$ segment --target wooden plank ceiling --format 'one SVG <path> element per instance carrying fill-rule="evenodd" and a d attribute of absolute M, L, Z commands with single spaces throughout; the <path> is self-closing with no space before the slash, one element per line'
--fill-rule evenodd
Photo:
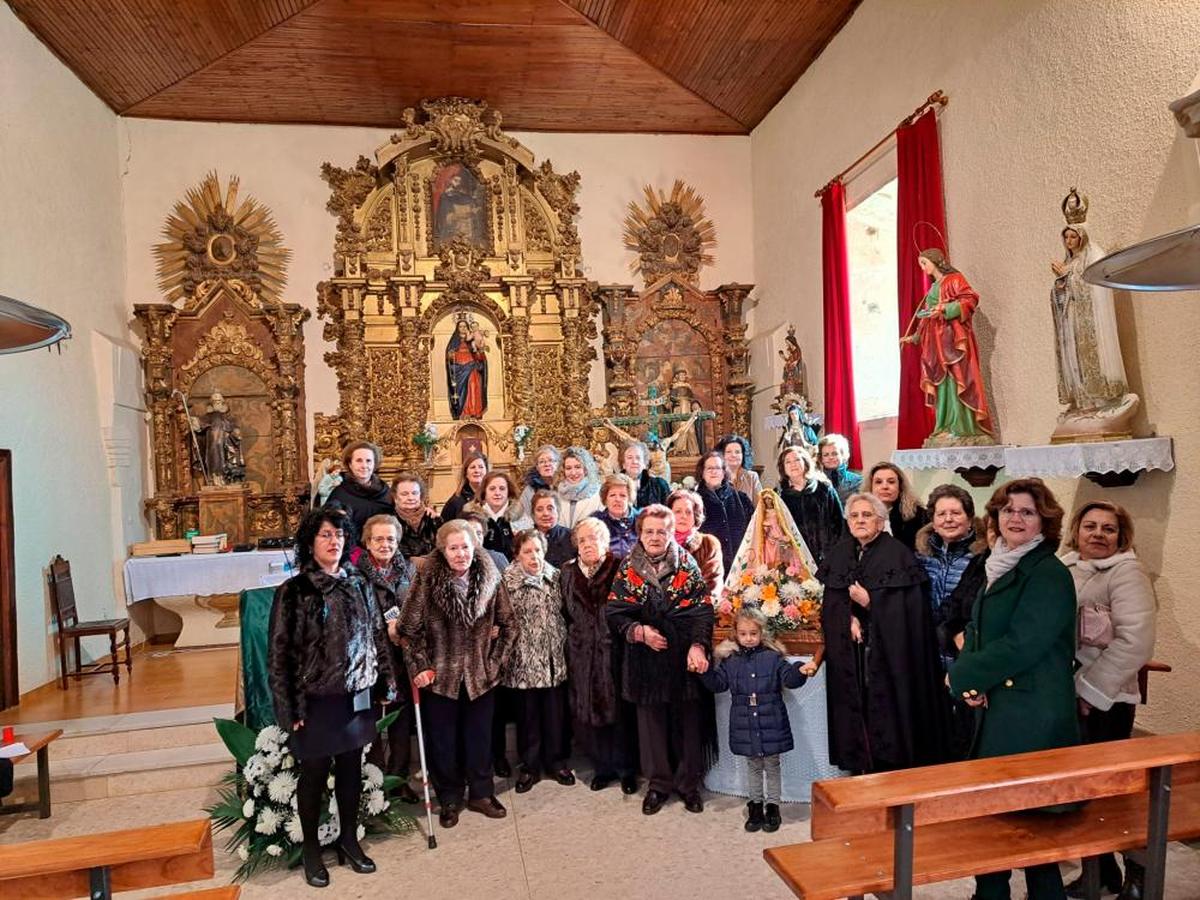
<path fill-rule="evenodd" d="M 139 117 L 220 121 L 397 126 L 403 109 L 430 97 L 457 95 L 483 99 L 504 114 L 504 127 L 511 130 L 748 134 L 810 65 L 861 0 L 366 0 L 7 0 L 14 11 L 45 44 L 118 114 Z"/>

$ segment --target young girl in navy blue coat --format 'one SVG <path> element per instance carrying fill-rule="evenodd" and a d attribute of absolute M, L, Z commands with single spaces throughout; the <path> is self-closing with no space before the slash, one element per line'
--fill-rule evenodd
<path fill-rule="evenodd" d="M 775 832 L 781 825 L 780 805 L 781 787 L 780 754 L 792 750 L 794 745 L 782 689 L 802 687 L 810 673 L 809 667 L 787 662 L 783 647 L 770 636 L 766 616 L 757 608 L 743 607 L 735 614 L 733 626 L 736 639 L 723 641 L 713 652 L 717 662 L 700 678 L 714 694 L 729 690 L 732 696 L 728 743 L 733 754 L 747 757 L 750 797 L 745 831 Z"/>

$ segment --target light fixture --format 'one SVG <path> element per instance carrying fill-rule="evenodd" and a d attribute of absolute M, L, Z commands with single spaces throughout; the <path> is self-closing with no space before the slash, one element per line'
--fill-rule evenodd
<path fill-rule="evenodd" d="M 8 354 L 51 346 L 71 337 L 71 327 L 67 321 L 55 314 L 0 294 L 0 354 Z"/>

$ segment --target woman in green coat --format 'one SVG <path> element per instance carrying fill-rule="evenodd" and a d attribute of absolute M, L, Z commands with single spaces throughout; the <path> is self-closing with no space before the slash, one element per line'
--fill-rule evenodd
<path fill-rule="evenodd" d="M 1075 710 L 1073 667 L 1076 606 L 1074 583 L 1070 573 L 1055 555 L 1060 539 L 1064 511 L 1041 479 L 1028 478 L 1011 481 L 998 489 L 985 508 L 1000 535 L 986 563 L 986 586 L 976 602 L 963 649 L 949 673 L 951 691 L 977 710 L 978 722 L 971 757 L 983 758 L 1069 746 L 1080 743 Z M 1025 868 L 1029 900 L 1065 900 L 1066 895 L 1057 864 L 1047 864 Z M 976 876 L 976 900 L 1009 900 L 1009 871 Z"/>

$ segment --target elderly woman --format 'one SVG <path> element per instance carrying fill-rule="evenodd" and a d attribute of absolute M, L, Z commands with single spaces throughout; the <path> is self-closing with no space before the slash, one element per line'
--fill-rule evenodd
<path fill-rule="evenodd" d="M 888 529 L 890 534 L 911 550 L 915 548 L 916 533 L 930 521 L 927 512 L 911 489 L 907 476 L 898 466 L 889 462 L 879 462 L 870 469 L 867 481 L 871 493 L 882 501 L 888 512 Z"/>
<path fill-rule="evenodd" d="M 1156 599 L 1153 588 L 1134 550 L 1134 525 L 1129 513 L 1118 504 L 1097 500 L 1083 504 L 1071 519 L 1067 543 L 1069 550 L 1061 559 L 1073 577 L 1077 594 L 1078 624 L 1075 682 L 1080 727 L 1085 744 L 1130 738 L 1132 734 L 1136 705 L 1139 701 L 1138 672 L 1151 659 L 1155 642 Z M 1119 895 L 1119 900 L 1141 898 L 1144 892 L 1144 867 L 1126 855 L 1124 881 L 1112 853 L 1099 857 L 1101 881 L 1106 889 Z M 1085 897 L 1081 879 L 1067 886 L 1068 896 Z"/>
<path fill-rule="evenodd" d="M 729 471 L 731 484 L 737 490 L 747 495 L 755 503 L 763 487 L 759 475 L 753 470 L 754 460 L 751 445 L 745 437 L 734 433 L 720 438 L 715 446 L 715 450 L 722 453 Z"/>
<path fill-rule="evenodd" d="M 400 521 L 401 529 L 399 549 L 407 559 L 426 556 L 434 549 L 437 531 L 443 523 L 443 519 L 432 511 L 427 504 L 425 487 L 420 475 L 411 471 L 402 471 L 392 479 L 392 495 L 395 507 L 395 515 Z"/>
<path fill-rule="evenodd" d="M 823 473 L 819 472 L 807 450 L 796 446 L 782 448 L 777 459 L 777 469 L 779 477 L 780 497 L 788 509 L 815 561 L 819 565 L 833 546 L 845 536 L 846 529 L 841 500 Z"/>
<path fill-rule="evenodd" d="M 468 503 L 482 498 L 481 487 L 483 479 L 491 469 L 490 463 L 487 457 L 481 454 L 476 453 L 466 456 L 462 465 L 459 486 L 456 492 L 443 506 L 441 515 L 445 522 L 459 517 Z"/>
<path fill-rule="evenodd" d="M 527 792 L 546 773 L 562 785 L 573 785 L 576 779 L 567 764 L 568 748 L 565 743 L 567 702 L 566 625 L 563 615 L 558 570 L 545 562 L 545 539 L 535 528 L 518 532 L 514 540 L 514 561 L 503 573 L 502 584 L 515 612 L 517 638 L 501 675 L 501 684 L 510 691 L 516 713 L 519 766 L 515 789 L 519 793 Z"/>
<path fill-rule="evenodd" d="M 600 479 L 598 469 L 591 452 L 579 446 L 571 446 L 564 452 L 562 466 L 554 489 L 559 503 L 559 523 L 570 529 L 579 521 L 602 508 L 599 495 Z"/>
<path fill-rule="evenodd" d="M 843 504 L 850 495 L 862 491 L 863 476 L 849 469 L 850 447 L 848 439 L 841 434 L 830 433 L 820 438 L 817 444 L 817 450 L 820 465 L 825 475 L 833 486 Z"/>
<path fill-rule="evenodd" d="M 496 685 L 516 638 L 515 615 L 506 593 L 500 589 L 500 575 L 486 554 L 477 553 L 476 538 L 467 522 L 452 519 L 439 529 L 435 551 L 422 566 L 402 610 L 399 631 L 407 641 L 408 666 L 414 687 L 422 690 L 431 777 L 441 807 L 439 821 L 444 829 L 456 826 L 465 790 L 468 794 L 467 808 L 491 818 L 504 818 L 506 810 L 495 797 L 492 769 L 491 729 Z"/>
<path fill-rule="evenodd" d="M 380 700 L 395 699 L 397 692 L 385 624 L 373 592 L 357 571 L 346 565 L 346 538 L 352 527 L 348 512 L 335 508 L 310 511 L 301 521 L 295 540 L 299 572 L 276 589 L 269 625 L 268 670 L 277 723 L 291 732 L 290 747 L 298 763 L 297 809 L 303 835 L 303 864 L 306 881 L 314 887 L 328 886 L 329 875 L 322 861 L 318 831 L 322 797 L 332 762 L 334 773 L 334 791 L 342 830 L 335 850 L 356 872 L 369 873 L 376 869 L 359 844 L 356 831 L 361 787 L 361 749 L 375 738 L 371 692 Z"/>
<path fill-rule="evenodd" d="M 918 532 L 915 539 L 915 551 L 929 578 L 929 597 L 943 663 L 948 666 L 958 654 L 953 639 L 955 633 L 946 627 L 951 612 L 950 599 L 973 558 L 987 549 L 985 535 L 977 533 L 974 520 L 975 510 L 974 501 L 968 492 L 956 485 L 944 484 L 936 487 L 930 493 L 927 506 L 932 515 L 932 521 Z"/>
<path fill-rule="evenodd" d="M 341 507 L 348 511 L 353 522 L 356 535 L 360 533 L 367 519 L 374 515 L 394 513 L 390 491 L 377 474 L 381 456 L 380 448 L 371 442 L 359 441 L 348 445 L 343 452 L 343 466 L 348 475 L 330 493 L 324 505 Z"/>
<path fill-rule="evenodd" d="M 946 759 L 947 702 L 930 608 L 923 591 L 927 580 L 924 569 L 908 549 L 886 532 L 887 510 L 874 495 L 854 494 L 846 502 L 850 535 L 832 548 L 816 574 L 825 587 L 821 618 L 826 648 L 825 663 L 828 669 L 827 706 L 830 760 L 836 767 L 856 773 L 878 772 L 938 763 Z"/>
<path fill-rule="evenodd" d="M 479 491 L 480 499 L 468 503 L 464 508 L 464 513 L 479 513 L 487 518 L 483 543 L 484 548 L 500 553 L 511 560 L 513 556 L 513 538 L 515 533 L 532 526 L 516 496 L 515 486 L 506 473 L 493 470 L 485 475 L 480 484 Z"/>
<path fill-rule="evenodd" d="M 631 497 L 631 504 L 634 508 L 641 509 L 652 504 L 663 504 L 671 488 L 666 480 L 651 473 L 648 468 L 650 461 L 650 451 L 645 443 L 638 441 L 625 443 L 622 449 L 621 459 L 623 472 L 633 481 L 636 489 L 635 496 Z"/>
<path fill-rule="evenodd" d="M 558 523 L 559 509 L 553 493 L 546 489 L 539 489 L 531 495 L 530 504 L 534 526 L 546 541 L 545 559 L 550 565 L 560 569 L 563 564 L 575 555 L 571 531 Z"/>
<path fill-rule="evenodd" d="M 578 522 L 572 533 L 577 551 L 576 557 L 562 567 L 560 584 L 568 625 L 568 692 L 575 733 L 594 766 L 591 790 L 602 790 L 620 778 L 623 793 L 630 795 L 637 791 L 637 727 L 635 707 L 619 695 L 621 646 L 615 645 L 606 615 L 606 604 L 621 561 L 610 552 L 608 528 L 595 517 Z"/>
<path fill-rule="evenodd" d="M 356 566 L 373 590 L 378 608 L 383 611 L 392 648 L 392 669 L 400 676 L 407 671 L 397 626 L 399 610 L 407 596 L 415 573 L 412 566 L 399 549 L 401 526 L 395 516 L 377 515 L 368 519 L 364 526 L 361 542 L 366 552 L 360 555 Z M 388 774 L 398 777 L 401 781 L 397 794 L 404 803 L 417 803 L 419 798 L 408 783 L 411 755 L 411 737 L 414 709 L 409 691 L 398 691 L 395 708 L 397 716 L 387 731 L 386 740 L 373 741 L 369 758 Z"/>
<path fill-rule="evenodd" d="M 744 494 L 732 487 L 723 455 L 715 451 L 711 451 L 701 457 L 696 467 L 697 491 L 704 505 L 704 520 L 698 527 L 705 533 L 716 537 L 721 545 L 723 566 L 727 568 L 732 561 L 744 536 L 754 509 L 754 503 Z"/>
<path fill-rule="evenodd" d="M 697 563 L 714 600 L 718 597 L 724 584 L 725 574 L 720 543 L 716 537 L 699 530 L 705 519 L 704 503 L 698 493 L 684 489 L 677 489 L 668 496 L 666 505 L 670 508 L 675 517 L 674 534 L 675 542 L 690 553 Z"/>
<path fill-rule="evenodd" d="M 533 515 L 533 495 L 540 490 L 552 490 L 557 475 L 562 462 L 562 453 L 554 445 L 543 445 L 534 453 L 534 466 L 526 473 L 520 499 L 523 508 L 529 516 Z"/>
<path fill-rule="evenodd" d="M 626 557 L 637 541 L 637 535 L 635 527 L 635 511 L 631 504 L 635 489 L 632 479 L 621 473 L 606 476 L 600 486 L 600 496 L 603 508 L 592 515 L 605 523 L 610 535 L 610 551 L 620 557 Z"/>
<path fill-rule="evenodd" d="M 948 672 L 952 693 L 980 710 L 972 753 L 976 759 L 1075 745 L 1079 742 L 1073 672 L 1076 610 L 1075 588 L 1070 572 L 1056 556 L 1064 512 L 1046 485 L 1038 478 L 1022 478 L 1001 485 L 985 507 L 999 534 L 986 563 L 986 587 L 975 603 L 963 650 Z M 1029 900 L 1061 899 L 1064 890 L 1058 865 L 1052 863 L 1025 868 Z M 976 897 L 980 900 L 997 900 L 1009 897 L 1009 871 L 976 876 Z"/>
<path fill-rule="evenodd" d="M 711 696 L 690 673 L 707 671 L 714 619 L 713 598 L 694 559 L 673 541 L 674 517 L 669 508 L 656 503 L 640 511 L 637 521 L 639 540 L 616 574 L 607 609 L 608 621 L 622 642 L 622 697 L 637 706 L 638 735 L 642 773 L 650 780 L 642 808 L 645 815 L 658 813 L 674 788 L 681 795 L 689 812 L 702 813 L 701 782 L 709 755 L 716 753 L 714 709 Z"/>

